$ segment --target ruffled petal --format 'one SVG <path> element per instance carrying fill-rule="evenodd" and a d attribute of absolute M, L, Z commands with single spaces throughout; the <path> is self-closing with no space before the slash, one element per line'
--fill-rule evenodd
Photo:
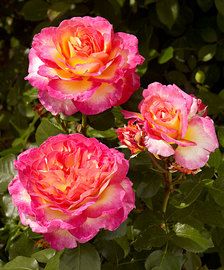
<path fill-rule="evenodd" d="M 57 250 L 61 250 L 65 248 L 73 248 L 77 247 L 77 239 L 68 231 L 59 229 L 53 232 L 44 234 L 44 236 L 45 240 L 49 242 L 52 248 L 56 249 Z"/>
<path fill-rule="evenodd" d="M 43 106 L 54 115 L 56 115 L 60 113 L 62 113 L 66 115 L 71 115 L 77 112 L 78 111 L 73 101 L 69 99 L 67 100 L 61 100 L 51 97 L 47 91 L 39 91 L 39 99 Z"/>
<path fill-rule="evenodd" d="M 178 164 L 185 168 L 192 170 L 197 169 L 204 166 L 206 162 L 207 162 L 209 158 L 209 154 L 215 150 L 218 146 L 218 141 L 215 132 L 214 124 L 212 120 L 208 117 L 203 118 L 195 115 L 189 123 L 188 128 L 186 135 L 184 139 L 189 140 L 197 144 L 194 146 L 190 146 L 184 147 L 178 146 L 175 152 L 175 159 Z"/>
<path fill-rule="evenodd" d="M 81 78 L 77 80 L 59 80 L 61 79 L 55 80 L 51 80 L 48 85 L 48 91 L 50 96 L 61 100 L 67 100 L 71 99 L 80 101 L 88 99 L 96 90 L 100 84 L 100 83 L 88 80 L 89 79 L 81 79 Z"/>
<path fill-rule="evenodd" d="M 38 71 L 40 67 L 44 64 L 36 54 L 35 50 L 32 48 L 31 47 L 29 54 L 29 66 L 28 70 L 29 74 L 25 77 L 25 80 L 28 80 L 32 86 L 33 86 L 41 90 L 45 90 L 49 80 L 47 77 L 44 77 L 38 74 Z"/>
<path fill-rule="evenodd" d="M 75 104 L 78 110 L 83 113 L 89 115 L 97 114 L 106 110 L 110 108 L 116 104 L 118 99 L 120 98 L 121 94 L 120 88 L 117 88 L 117 86 L 105 82 L 101 84 L 90 98 L 86 100 L 81 102 L 75 100 Z"/>
<path fill-rule="evenodd" d="M 166 157 L 170 156 L 174 154 L 174 150 L 171 145 L 162 140 L 158 139 L 151 138 L 147 136 L 145 138 L 145 145 L 150 153 L 154 154 L 155 155 L 160 155 L 164 157 Z"/>
<path fill-rule="evenodd" d="M 118 32 L 114 34 L 114 43 L 119 42 L 119 47 L 121 50 L 121 52 L 120 52 L 123 57 L 123 61 L 124 59 L 123 65 L 130 69 L 136 68 L 136 66 L 143 63 L 145 58 L 138 54 L 138 41 L 137 37 L 131 34 L 129 34 L 121 32 Z"/>

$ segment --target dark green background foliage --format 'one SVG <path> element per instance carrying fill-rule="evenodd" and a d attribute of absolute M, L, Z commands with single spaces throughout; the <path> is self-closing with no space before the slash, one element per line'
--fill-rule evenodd
<path fill-rule="evenodd" d="M 61 270 L 110 270 L 114 269 L 123 270 L 129 269 L 164 270 L 224 269 L 224 163 L 223 159 L 224 135 L 224 0 L 86 0 L 1 0 L 0 5 L 0 104 L 0 249 L 0 268 L 14 270 L 30 269 Z M 175 83 L 188 93 L 193 93 L 202 99 L 209 107 L 209 114 L 215 122 L 221 148 L 212 154 L 207 166 L 195 176 L 185 176 L 171 196 L 166 214 L 162 214 L 161 207 L 164 192 L 162 182 L 162 174 L 153 170 L 149 158 L 144 153 L 131 160 L 129 176 L 134 183 L 136 194 L 136 209 L 132 211 L 127 221 L 115 232 L 102 231 L 89 243 L 72 250 L 57 252 L 51 249 L 44 249 L 40 241 L 41 236 L 34 233 L 28 228 L 22 226 L 7 191 L 7 186 L 15 174 L 13 162 L 17 154 L 29 147 L 38 145 L 51 135 L 76 132 L 80 127 L 81 115 L 77 114 L 71 117 L 53 117 L 39 106 L 37 95 L 37 91 L 24 81 L 28 67 L 27 54 L 34 34 L 44 27 L 59 24 L 63 19 L 86 15 L 100 15 L 108 19 L 114 26 L 115 30 L 132 33 L 138 36 L 140 52 L 146 59 L 143 65 L 138 68 L 143 89 L 154 80 L 165 84 Z M 120 112 L 120 106 L 96 116 L 88 117 L 87 135 L 98 138 L 112 148 L 119 145 L 114 128 L 123 126 L 125 122 Z M 136 110 L 141 97 L 141 89 L 122 107 L 129 110 Z M 125 151 L 126 158 L 130 158 L 130 153 Z"/>

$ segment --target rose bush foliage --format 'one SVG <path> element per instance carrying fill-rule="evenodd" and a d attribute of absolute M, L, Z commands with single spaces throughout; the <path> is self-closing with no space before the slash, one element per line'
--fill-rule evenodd
<path fill-rule="evenodd" d="M 68 269 L 92 270 L 107 269 L 129 270 L 174 269 L 182 270 L 211 269 L 221 270 L 224 264 L 224 223 L 223 170 L 224 125 L 223 118 L 224 105 L 223 86 L 223 7 L 219 0 L 201 1 L 162 0 L 158 1 L 82 0 L 68 1 L 42 0 L 6 1 L 0 2 L 0 62 L 1 66 L 0 79 L 0 135 L 0 268 L 7 269 L 63 270 Z M 46 234 L 58 233 L 59 227 L 66 235 L 69 230 L 66 226 L 82 226 L 68 217 L 66 221 L 62 219 L 56 221 L 56 215 L 52 221 L 46 213 L 55 207 L 37 208 L 28 204 L 31 195 L 37 205 L 43 197 L 65 211 L 66 194 L 54 186 L 48 186 L 48 190 L 54 190 L 58 196 L 46 196 L 35 177 L 25 189 L 40 192 L 38 197 L 31 191 L 24 202 L 24 194 L 13 194 L 13 200 L 21 203 L 17 210 L 7 189 L 8 185 L 22 189 L 21 172 L 13 167 L 14 162 L 19 163 L 23 153 L 28 156 L 28 151 L 40 151 L 44 144 L 62 132 L 66 138 L 70 134 L 84 133 L 86 137 L 95 137 L 109 149 L 116 148 L 129 162 L 128 177 L 133 184 L 132 189 L 135 194 L 135 208 L 128 214 L 128 218 L 115 230 L 104 229 L 115 224 L 106 219 L 93 228 L 99 232 L 85 244 L 77 238 L 72 244 L 77 248 L 58 251 L 49 247 L 53 244 Z M 184 168 L 175 162 L 177 148 L 192 151 L 197 148 L 192 155 L 195 166 L 204 166 L 199 169 Z M 30 168 L 46 184 L 51 182 L 53 177 L 46 177 L 47 171 L 38 171 L 38 156 L 30 156 L 23 165 Z M 197 145 L 183 147 L 188 129 L 197 118 Z M 166 149 L 173 149 L 174 153 L 170 156 L 154 155 L 159 149 L 155 144 L 144 144 L 146 138 L 165 142 Z M 62 84 L 79 83 L 88 87 L 82 92 L 65 93 L 61 87 L 51 88 Z M 148 91 L 141 92 L 154 82 L 159 82 L 158 88 L 164 88 L 156 98 L 164 108 L 158 107 Z M 52 151 L 46 155 L 58 165 L 67 154 L 63 150 L 58 153 Z M 123 119 L 122 110 L 139 113 L 144 121 L 137 118 Z M 220 147 L 213 152 L 217 142 L 205 123 L 215 127 Z M 111 33 L 111 47 L 94 54 L 93 50 L 100 51 L 102 44 L 109 44 L 107 33 Z M 108 70 L 112 80 L 97 79 Z M 93 98 L 105 86 L 98 104 Z M 73 171 L 64 166 L 63 176 L 71 175 Z M 83 59 L 87 60 L 88 73 L 83 72 Z M 173 95 L 161 94 L 171 86 Z M 119 207 L 125 210 L 126 200 L 124 196 Z M 119 145 L 118 136 L 131 150 Z M 57 241 L 59 245 L 70 246 L 71 242 Z M 120 224 L 122 217 L 114 220 L 112 214 L 109 219 Z M 60 173 L 54 170 L 54 179 L 59 179 Z M 112 206 L 114 212 L 117 207 L 118 196 Z M 81 115 L 83 107 L 87 109 L 86 116 Z M 39 233 L 32 231 L 35 226 L 39 226 Z M 33 83 L 38 77 L 40 86 Z M 75 38 L 71 38 L 70 33 L 76 33 Z M 108 58 L 102 54 L 107 49 Z M 90 91 L 87 84 L 95 86 Z M 204 135 L 207 145 L 202 145 Z M 176 95 L 181 102 L 174 102 Z M 99 155 L 101 147 L 95 147 Z M 49 39 L 49 32 L 55 38 Z M 61 56 L 53 59 L 55 53 Z M 156 150 L 152 155 L 152 145 Z M 112 167 L 118 168 L 115 161 Z M 125 169 L 126 160 L 121 168 Z M 118 128 L 123 131 L 116 134 Z M 96 143 L 91 143 L 91 150 Z M 91 177 L 95 176 L 84 170 Z M 88 229 L 89 238 L 92 231 Z M 116 65 L 116 73 L 112 70 Z M 142 64 L 142 55 L 145 59 Z M 52 166 L 49 175 L 53 172 Z"/>

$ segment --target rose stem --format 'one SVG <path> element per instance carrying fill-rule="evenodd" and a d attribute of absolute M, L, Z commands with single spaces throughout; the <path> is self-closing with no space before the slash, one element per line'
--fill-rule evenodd
<path fill-rule="evenodd" d="M 149 156 L 153 164 L 153 166 L 159 170 L 159 172 L 163 173 L 167 173 L 167 169 L 166 171 L 157 161 L 153 154 L 149 153 Z"/>
<path fill-rule="evenodd" d="M 149 153 L 149 156 L 152 162 L 154 167 L 158 169 L 162 174 L 163 172 L 164 178 L 164 183 L 165 191 L 163 203 L 162 208 L 163 213 L 165 213 L 167 208 L 168 203 L 170 195 L 171 192 L 173 188 L 172 181 L 172 174 L 168 171 L 166 163 L 166 167 L 164 168 L 159 164 L 154 156 L 155 155 L 153 155 Z"/>
<path fill-rule="evenodd" d="M 166 212 L 167 207 L 170 195 L 170 192 L 171 194 L 173 188 L 172 181 L 172 174 L 167 170 L 165 174 L 164 172 L 164 179 L 165 191 L 163 203 L 162 208 L 163 213 L 165 214 Z"/>
<path fill-rule="evenodd" d="M 81 125 L 81 133 L 84 135 L 86 135 L 87 123 L 87 116 L 84 114 L 82 114 L 82 118 L 81 122 L 82 120 Z"/>

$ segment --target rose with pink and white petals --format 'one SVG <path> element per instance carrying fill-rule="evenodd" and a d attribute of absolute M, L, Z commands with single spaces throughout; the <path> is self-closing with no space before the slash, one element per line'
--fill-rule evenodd
<path fill-rule="evenodd" d="M 184 168 L 191 170 L 195 170 L 205 165 L 209 158 L 210 153 L 214 151 L 218 146 L 218 142 L 213 122 L 206 114 L 206 107 L 201 101 L 192 96 L 187 94 L 175 85 L 163 85 L 156 82 L 149 85 L 148 88 L 143 91 L 143 101 L 139 104 L 140 113 L 133 113 L 124 111 L 124 116 L 127 118 L 131 118 L 140 123 L 144 122 L 143 129 L 145 136 L 144 143 L 149 152 L 153 153 L 156 156 L 168 157 L 173 155 L 177 164 Z"/>
<path fill-rule="evenodd" d="M 101 228 L 113 231 L 118 228 L 121 223 L 126 220 L 129 213 L 135 206 L 134 194 L 131 181 L 126 177 L 128 170 L 128 161 L 124 158 L 123 154 L 114 149 L 109 148 L 93 138 L 87 138 L 80 134 L 62 135 L 63 134 L 48 138 L 40 147 L 27 150 L 18 156 L 15 166 L 18 172 L 18 176 L 9 184 L 9 193 L 11 194 L 14 204 L 17 206 L 22 224 L 30 226 L 33 231 L 42 234 L 52 247 L 58 250 L 65 248 L 73 248 L 77 246 L 77 242 L 83 243 L 89 241 L 98 233 Z"/>
<path fill-rule="evenodd" d="M 32 47 L 29 54 L 29 74 L 26 78 L 30 84 L 38 89 L 40 102 L 53 114 L 63 113 L 66 115 L 71 115 L 78 111 L 88 115 L 100 113 L 114 106 L 119 105 L 127 101 L 134 91 L 138 89 L 140 85 L 139 78 L 135 71 L 136 66 L 142 63 L 144 59 L 138 52 L 138 39 L 133 35 L 120 32 L 114 33 L 112 25 L 105 19 L 101 17 L 87 17 L 76 17 L 62 21 L 58 27 L 50 27 L 42 29 L 40 33 L 35 35 L 33 39 Z"/>

